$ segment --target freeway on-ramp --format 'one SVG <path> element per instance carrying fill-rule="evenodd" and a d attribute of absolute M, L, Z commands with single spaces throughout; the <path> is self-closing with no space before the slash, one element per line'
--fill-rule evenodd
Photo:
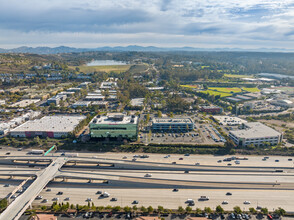
<path fill-rule="evenodd" d="M 35 198 L 42 190 L 48 183 L 50 181 L 54 178 L 55 175 L 62 166 L 66 161 L 66 158 L 62 157 L 63 158 L 58 158 L 53 161 L 48 167 L 38 173 L 37 172 L 37 177 L 35 181 L 19 196 L 12 202 L 0 216 L 0 220 L 16 220 L 20 218 L 21 216 L 30 205 Z"/>

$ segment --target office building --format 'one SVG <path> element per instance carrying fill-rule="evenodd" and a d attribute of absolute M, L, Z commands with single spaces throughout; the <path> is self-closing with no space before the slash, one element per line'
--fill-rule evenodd
<path fill-rule="evenodd" d="M 272 145 L 276 145 L 282 141 L 282 134 L 271 128 L 259 122 L 248 122 L 250 123 L 245 123 L 242 125 L 242 129 L 238 130 L 233 130 L 229 132 L 229 137 L 233 140 L 236 145 L 243 147 L 250 146 L 248 145 L 262 146 L 266 143 L 268 143 Z"/>
<path fill-rule="evenodd" d="M 194 129 L 194 123 L 192 119 L 190 118 L 153 118 L 152 123 L 152 130 L 155 132 L 186 132 L 190 131 Z"/>
<path fill-rule="evenodd" d="M 137 140 L 138 130 L 138 117 L 134 115 L 130 116 L 126 116 L 125 114 L 113 113 L 115 114 L 109 114 L 106 116 L 101 116 L 99 115 L 95 117 L 89 125 L 91 138 L 114 138 L 120 140 L 121 140 L 125 139 L 134 141 Z"/>

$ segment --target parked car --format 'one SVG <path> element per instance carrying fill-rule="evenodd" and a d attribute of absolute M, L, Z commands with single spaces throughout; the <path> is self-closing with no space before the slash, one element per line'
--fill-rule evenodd
<path fill-rule="evenodd" d="M 227 192 L 226 195 L 229 196 L 233 194 L 231 192 Z"/>
<path fill-rule="evenodd" d="M 174 187 L 173 192 L 178 192 L 180 190 L 176 188 L 175 189 Z"/>
<path fill-rule="evenodd" d="M 224 205 L 228 204 L 228 201 L 223 201 L 222 204 Z"/>
<path fill-rule="evenodd" d="M 244 201 L 244 204 L 251 204 L 251 202 L 249 201 Z"/>

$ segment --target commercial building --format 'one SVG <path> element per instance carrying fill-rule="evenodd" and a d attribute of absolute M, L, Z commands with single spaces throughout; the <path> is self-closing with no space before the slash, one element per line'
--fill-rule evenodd
<path fill-rule="evenodd" d="M 40 102 L 40 99 L 26 99 L 22 100 L 11 105 L 9 106 L 12 107 L 22 107 L 20 108 L 26 107 L 32 104 L 34 104 Z"/>
<path fill-rule="evenodd" d="M 108 82 L 105 81 L 101 83 L 100 88 L 101 89 L 113 89 L 117 87 L 117 82 L 112 82 L 110 81 Z"/>
<path fill-rule="evenodd" d="M 67 96 L 68 95 L 57 95 L 47 100 L 47 104 L 50 105 L 52 103 L 56 105 L 57 107 L 62 99 L 63 101 L 66 100 Z"/>
<path fill-rule="evenodd" d="M 73 132 L 74 128 L 84 119 L 86 118 L 86 116 L 76 115 L 58 115 L 54 116 L 46 116 L 40 119 L 39 119 L 28 121 L 12 130 L 9 132 L 11 136 L 16 137 L 36 137 L 36 136 L 56 138 L 66 137 L 69 133 Z"/>
<path fill-rule="evenodd" d="M 219 114 L 223 112 L 223 108 L 216 106 L 201 106 L 200 109 L 200 111 L 213 114 Z"/>
<path fill-rule="evenodd" d="M 190 131 L 194 129 L 194 123 L 192 119 L 190 118 L 153 118 L 152 123 L 152 130 L 155 132 L 186 132 Z"/>
<path fill-rule="evenodd" d="M 269 102 L 273 105 L 275 105 L 285 107 L 287 108 L 294 107 L 294 105 L 292 101 L 290 100 L 285 99 L 283 100 L 273 100 Z"/>
<path fill-rule="evenodd" d="M 247 121 L 237 117 L 225 116 L 213 116 L 213 117 L 215 120 L 216 121 L 221 125 L 226 125 L 231 126 L 240 125 L 247 122 Z"/>
<path fill-rule="evenodd" d="M 138 117 L 134 115 L 130 116 L 126 116 L 125 114 L 121 114 L 117 113 L 118 114 L 109 114 L 106 116 L 101 116 L 99 115 L 95 117 L 92 121 L 89 126 L 90 128 L 90 134 L 91 138 L 111 138 L 120 139 L 118 140 L 126 139 L 134 141 L 137 140 L 138 130 Z"/>
<path fill-rule="evenodd" d="M 83 99 L 86 101 L 103 101 L 105 98 L 105 96 L 101 95 L 88 95 Z"/>
<path fill-rule="evenodd" d="M 238 130 L 233 130 L 229 132 L 229 137 L 233 140 L 236 145 L 244 147 L 251 145 L 251 144 L 257 146 L 262 146 L 266 143 L 270 143 L 271 145 L 275 145 L 281 142 L 282 140 L 282 134 L 271 128 L 259 122 L 248 122 L 250 123 L 245 123 L 242 125 L 242 129 Z"/>
<path fill-rule="evenodd" d="M 109 102 L 107 101 L 93 101 L 91 104 L 91 105 L 96 106 L 98 106 L 100 108 L 107 108 L 109 104 Z"/>
<path fill-rule="evenodd" d="M 78 101 L 74 103 L 74 105 L 73 103 L 71 107 L 73 108 L 82 107 L 87 107 L 92 103 L 89 101 Z"/>

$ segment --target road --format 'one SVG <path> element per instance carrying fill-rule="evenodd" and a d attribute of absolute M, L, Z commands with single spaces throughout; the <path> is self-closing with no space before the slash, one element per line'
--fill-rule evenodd
<path fill-rule="evenodd" d="M 20 217 L 30 205 L 31 203 L 35 198 L 55 175 L 58 171 L 60 167 L 64 164 L 65 160 L 65 158 L 57 158 L 56 160 L 51 163 L 48 167 L 38 173 L 37 172 L 37 177 L 35 181 L 31 184 L 27 190 L 26 190 L 11 203 L 7 208 L 0 216 L 0 220 L 16 220 L 20 218 Z"/>

